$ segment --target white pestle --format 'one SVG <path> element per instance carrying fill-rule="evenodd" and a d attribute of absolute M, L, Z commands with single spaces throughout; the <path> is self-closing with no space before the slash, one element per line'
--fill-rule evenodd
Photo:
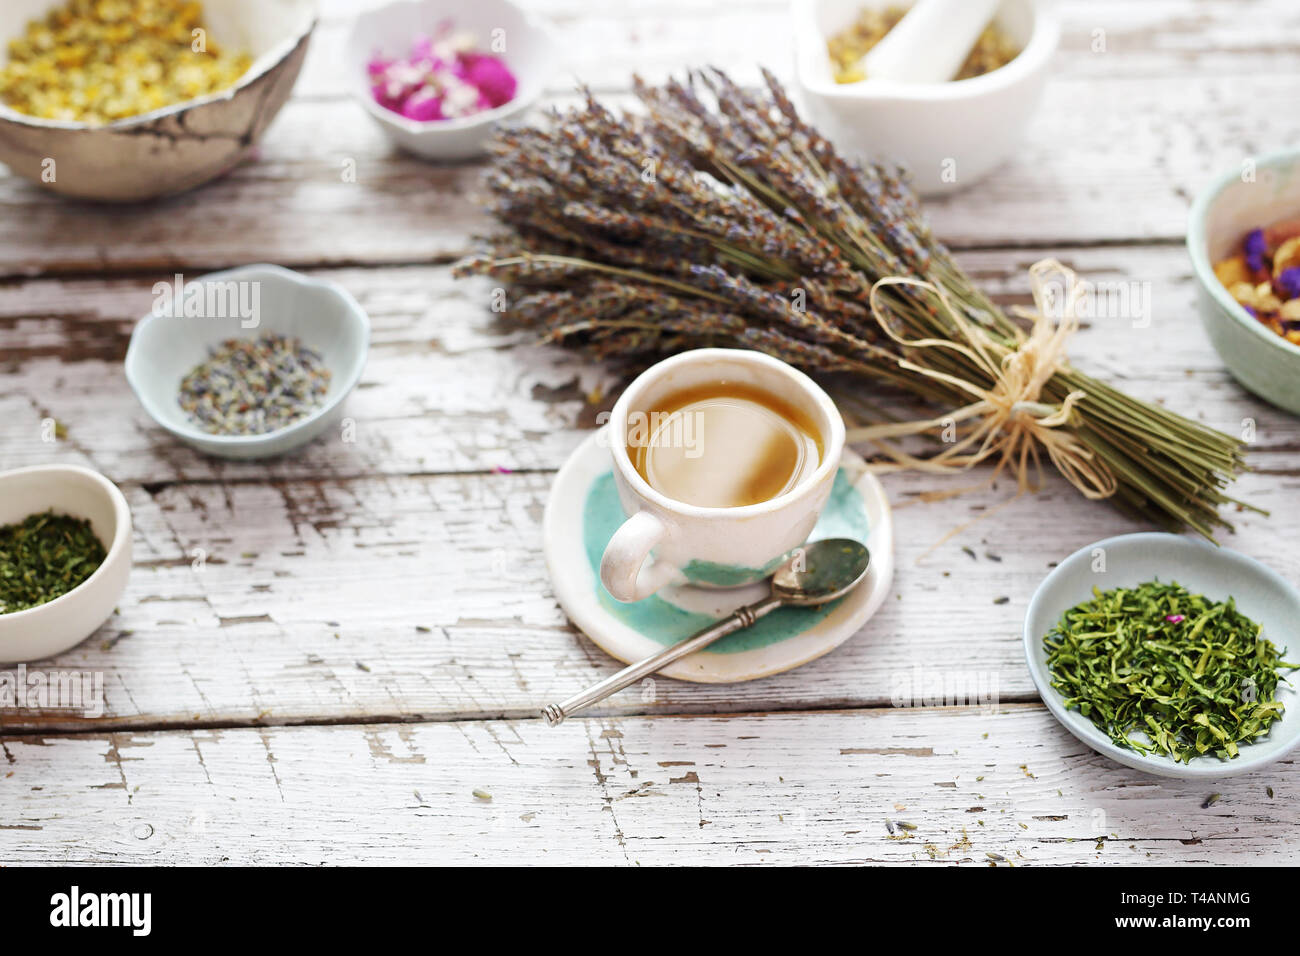
<path fill-rule="evenodd" d="M 956 75 L 981 34 L 996 14 L 1002 0 L 918 0 L 907 13 L 860 62 L 867 82 L 877 80 L 910 83 L 937 83 L 949 81 Z"/>

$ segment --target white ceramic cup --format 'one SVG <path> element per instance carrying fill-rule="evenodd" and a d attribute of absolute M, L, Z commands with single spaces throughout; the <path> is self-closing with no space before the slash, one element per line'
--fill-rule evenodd
<path fill-rule="evenodd" d="M 612 410 L 606 434 L 612 454 L 616 486 L 627 520 L 616 532 L 604 551 L 599 575 L 607 591 L 620 602 L 641 601 L 671 582 L 710 587 L 736 587 L 762 580 L 808 538 L 831 491 L 844 446 L 846 428 L 831 398 L 805 374 L 778 360 L 755 351 L 704 348 L 671 357 L 643 372 L 626 390 Z M 629 414 L 652 410 L 657 402 L 681 390 L 725 382 L 754 388 L 774 396 L 802 413 L 819 432 L 823 457 L 812 474 L 787 492 L 758 504 L 727 508 L 695 506 L 671 499 L 651 487 L 636 470 L 627 447 Z"/>

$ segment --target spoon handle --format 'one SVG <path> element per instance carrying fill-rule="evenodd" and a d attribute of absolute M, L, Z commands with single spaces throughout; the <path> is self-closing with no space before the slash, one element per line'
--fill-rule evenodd
<path fill-rule="evenodd" d="M 549 704 L 540 713 L 550 726 L 555 726 L 574 713 L 602 700 L 654 673 L 671 663 L 711 644 L 727 635 L 750 626 L 784 603 L 778 597 L 770 596 L 764 600 L 739 608 L 730 616 L 640 662 L 628 666 L 584 691 L 558 704 Z"/>

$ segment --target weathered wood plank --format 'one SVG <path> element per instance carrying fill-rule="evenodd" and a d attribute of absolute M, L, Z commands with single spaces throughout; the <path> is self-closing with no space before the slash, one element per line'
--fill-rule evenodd
<path fill-rule="evenodd" d="M 609 674 L 618 666 L 570 628 L 551 596 L 540 551 L 540 518 L 551 475 L 618 389 L 618 372 L 530 346 L 486 311 L 486 283 L 452 284 L 444 267 L 485 224 L 470 199 L 476 166 L 431 166 L 395 155 L 343 93 L 336 64 L 350 0 L 330 0 L 300 87 L 254 161 L 202 191 L 161 204 L 114 210 L 53 200 L 0 173 L 0 469 L 52 460 L 90 463 L 125 485 L 136 518 L 136 568 L 118 614 L 93 638 L 48 667 L 102 672 L 108 700 L 97 725 L 74 713 L 0 710 L 3 739 L 0 781 L 12 809 L 0 823 L 0 862 L 929 862 L 987 863 L 989 851 L 1019 863 L 1296 862 L 1291 760 L 1215 787 L 1223 799 L 1207 810 L 1201 789 L 1158 782 L 1115 766 L 1074 741 L 1036 704 L 1022 658 L 1018 629 L 1029 594 L 1053 561 L 1092 540 L 1138 527 L 1054 481 L 1037 501 L 1020 501 L 926 555 L 943 533 L 1003 501 L 1007 487 L 924 506 L 908 503 L 951 480 L 889 475 L 899 532 L 897 598 L 839 651 L 791 674 L 727 688 L 660 680 L 615 697 L 595 718 L 552 731 L 529 719 L 539 705 Z M 1238 490 L 1274 516 L 1243 515 L 1228 543 L 1290 574 L 1300 555 L 1293 500 L 1300 482 L 1300 424 L 1245 395 L 1224 373 L 1193 316 L 1193 285 L 1180 240 L 1189 197 L 1213 171 L 1294 138 L 1298 10 L 1290 2 L 1070 0 L 1058 72 L 1019 158 L 981 188 L 930 207 L 939 234 L 970 251 L 962 261 L 998 294 L 1024 301 L 1024 269 L 1044 248 L 1095 279 L 1121 281 L 1151 313 L 1122 309 L 1091 321 L 1071 349 L 1078 365 L 1230 431 L 1252 421 L 1258 470 Z M 185 450 L 147 422 L 119 369 L 132 321 L 149 308 L 153 281 L 255 259 L 322 267 L 358 295 L 375 320 L 374 350 L 364 383 L 350 401 L 357 441 L 321 440 L 301 455 L 264 465 L 222 465 Z M 752 82 L 759 61 L 788 76 L 784 0 L 638 0 L 595 12 L 580 0 L 537 0 L 536 7 L 566 33 L 566 71 L 622 102 L 631 66 L 655 80 L 687 63 L 715 63 Z M 690 719 L 663 716 L 836 707 L 878 710 Z M 885 816 L 917 823 L 916 836 L 890 841 Z M 898 708 L 976 698 L 990 709 Z M 67 441 L 41 441 L 46 418 L 69 426 Z M 548 102 L 571 102 L 565 75 Z"/>
<path fill-rule="evenodd" d="M 554 600 L 541 551 L 540 522 L 551 478 L 548 474 L 488 475 L 172 485 L 153 491 L 128 489 L 136 524 L 136 567 L 118 612 L 94 637 L 43 667 L 103 673 L 107 707 L 98 721 L 111 727 L 342 720 L 525 716 L 604 677 L 620 666 L 571 628 Z M 1007 499 L 1009 488 L 923 505 L 912 502 L 921 491 L 944 487 L 934 479 L 897 475 L 885 480 L 898 508 L 896 594 L 854 639 L 829 656 L 788 674 L 737 685 L 691 685 L 663 679 L 633 688 L 610 700 L 601 713 L 702 713 L 882 705 L 898 700 L 1034 699 L 1019 634 L 1028 599 L 1054 562 L 1097 539 L 1143 527 L 1079 496 L 1057 479 L 1038 498 L 1019 500 L 928 553 L 946 533 Z M 1275 513 L 1271 519 L 1245 512 L 1225 544 L 1261 558 L 1288 577 L 1300 562 L 1294 499 L 1300 479 L 1293 475 L 1248 475 L 1241 493 Z M 83 715 L 48 710 L 4 712 L 5 726 L 41 731 L 82 727 Z"/>
<path fill-rule="evenodd" d="M 118 363 L 133 316 L 149 307 L 151 280 L 23 281 L 0 287 L 0 343 L 6 370 L 0 384 L 0 468 L 58 460 L 88 463 L 127 485 L 137 522 L 137 569 L 118 618 L 59 665 L 105 671 L 109 721 L 133 724 L 378 717 L 520 715 L 612 671 L 615 665 L 569 629 L 548 591 L 538 531 L 551 475 L 610 397 L 618 375 L 554 350 L 526 348 L 483 307 L 486 287 L 449 282 L 445 269 L 407 268 L 329 272 L 358 295 L 375 320 L 375 350 L 363 384 L 348 406 L 357 423 L 355 444 L 323 439 L 301 455 L 268 464 L 222 465 L 185 450 L 150 425 L 124 383 Z M 610 712 L 743 710 L 880 704 L 922 667 L 921 681 L 992 682 L 1009 699 L 1032 695 L 1017 638 L 1024 604 L 1051 562 L 1099 537 L 1139 528 L 1055 481 L 1040 499 L 1015 503 L 917 562 L 946 532 L 1003 501 L 1009 487 L 928 505 L 910 504 L 925 491 L 973 482 L 896 474 L 885 481 L 899 509 L 899 597 L 841 651 L 793 674 L 734 688 L 702 688 L 661 681 L 647 704 L 638 691 L 613 701 Z M 1136 247 L 1061 251 L 1068 262 L 1093 279 L 1136 284 L 1128 310 L 1092 319 L 1072 348 L 1080 365 L 1228 430 L 1255 420 L 1258 472 L 1241 481 L 1240 495 L 1274 511 L 1271 520 L 1244 513 L 1226 544 L 1265 558 L 1285 574 L 1298 563 L 1293 495 L 1300 480 L 1300 424 L 1249 397 L 1226 377 L 1192 314 L 1192 281 L 1181 249 Z M 1022 301 L 1031 253 L 998 251 L 964 255 L 966 266 L 999 295 Z M 51 417 L 68 425 L 67 442 L 44 443 L 41 422 Z M 70 717 L 9 714 L 31 728 L 65 726 Z M 200 548 L 205 570 L 190 569 Z"/>
<path fill-rule="evenodd" d="M 1018 706 L 995 713 L 976 710 L 892 710 L 715 718 L 585 720 L 550 729 L 535 721 L 513 721 L 9 737 L 1 739 L 0 790 L 10 796 L 0 828 L 0 861 L 13 864 L 96 863 L 276 864 L 281 863 L 650 864 L 931 863 L 942 865 L 1147 864 L 1295 864 L 1300 826 L 1300 769 L 1290 760 L 1212 785 L 1221 799 L 1203 809 L 1209 786 L 1162 781 L 1112 764 L 1074 740 L 1039 706 Z M 886 820 L 909 822 L 916 830 L 889 832 Z"/>
<path fill-rule="evenodd" d="M 658 80 L 688 64 L 725 66 L 747 81 L 758 81 L 758 62 L 785 72 L 790 68 L 788 0 L 716 0 L 707 4 L 682 0 L 625 0 L 596 7 L 581 0 L 530 0 L 525 4 L 562 36 L 561 68 L 551 90 L 563 93 L 572 77 L 580 77 L 596 91 L 626 91 L 630 62 L 645 78 Z M 1218 73 L 1239 69 L 1248 63 L 1263 73 L 1292 72 L 1300 12 L 1285 0 L 1256 1 L 1244 6 L 1240 0 L 1200 0 L 1191 6 L 1183 0 L 1066 0 L 1059 5 L 1063 25 L 1062 54 L 1055 66 L 1061 75 L 1103 78 Z M 348 88 L 338 69 L 349 18 L 366 3 L 342 0 L 322 5 L 323 20 L 312 42 L 316 49 L 296 87 L 295 96 L 317 98 L 346 97 Z"/>
<path fill-rule="evenodd" d="M 524 345 L 528 338 L 488 309 L 491 287 L 486 281 L 454 282 L 442 266 L 326 272 L 356 295 L 374 321 L 373 349 L 362 384 L 349 401 L 346 412 L 356 422 L 355 442 L 344 443 L 341 434 L 323 438 L 301 454 L 264 464 L 223 464 L 185 448 L 154 426 L 131 394 L 120 368 L 132 325 L 152 304 L 151 284 L 167 274 L 131 279 L 14 282 L 0 285 L 0 468 L 62 460 L 90 464 L 119 481 L 153 483 L 178 480 L 252 480 L 472 471 L 556 469 L 581 437 L 573 429 L 590 427 L 611 403 L 621 377 L 616 370 L 586 362 L 559 350 Z M 1224 372 L 1195 315 L 1195 288 L 1186 254 L 1177 246 L 1051 250 L 1089 279 L 1123 294 L 1095 299 L 1107 313 L 1090 318 L 1069 349 L 1078 365 L 1147 399 L 1161 401 L 1226 431 L 1239 432 L 1244 419 L 1254 419 L 1257 449 L 1291 455 L 1300 449 L 1300 422 L 1250 397 Z M 966 254 L 961 259 L 978 280 L 1007 303 L 1028 301 L 1026 271 L 1039 252 L 998 250 Z M 51 444 L 41 422 L 53 417 L 68 426 L 68 441 Z"/>
<path fill-rule="evenodd" d="M 1083 3 L 1071 7 L 1071 40 L 1059 57 L 1060 69 L 1016 159 L 977 190 L 929 206 L 938 233 L 958 247 L 1180 239 L 1190 198 L 1215 172 L 1238 165 L 1245 154 L 1276 148 L 1300 135 L 1294 104 L 1300 80 L 1289 67 L 1296 48 L 1285 27 L 1297 12 L 1274 4 L 1243 15 L 1235 3 L 1208 4 L 1190 16 L 1182 5 L 1109 3 L 1095 13 Z M 0 276 L 214 267 L 262 259 L 293 265 L 437 261 L 462 253 L 469 234 L 487 226 L 469 198 L 478 174 L 476 164 L 435 166 L 395 155 L 361 110 L 336 95 L 341 23 L 323 28 L 302 93 L 279 116 L 260 149 L 260 157 L 200 191 L 164 202 L 127 208 L 108 208 L 50 198 L 8 175 L 0 178 Z M 783 6 L 764 5 L 753 10 L 691 5 L 634 15 L 579 16 L 576 8 L 555 14 L 575 36 L 564 48 L 576 61 L 567 72 L 615 93 L 626 89 L 630 63 L 653 78 L 691 62 L 723 65 L 748 80 L 761 60 L 788 77 Z M 1108 30 L 1108 53 L 1093 53 L 1086 43 L 1092 29 Z M 1218 48 L 1221 33 L 1230 39 L 1229 52 L 1203 59 L 1194 50 Z M 551 101 L 569 102 L 567 77 Z M 356 182 L 344 181 L 344 163 L 355 164 Z"/>

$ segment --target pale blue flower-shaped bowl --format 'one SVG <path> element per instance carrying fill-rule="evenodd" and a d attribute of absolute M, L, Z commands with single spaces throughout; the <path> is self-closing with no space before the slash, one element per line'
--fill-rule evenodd
<path fill-rule="evenodd" d="M 370 320 L 355 298 L 335 282 L 309 277 L 275 265 L 259 264 L 213 273 L 190 282 L 158 283 L 154 288 L 154 308 L 134 328 L 125 362 L 126 378 L 146 412 L 160 426 L 193 448 L 219 458 L 248 460 L 278 456 L 296 450 L 342 422 L 344 400 L 360 381 L 369 348 Z M 331 376 L 323 403 L 303 418 L 272 432 L 249 435 L 210 434 L 193 421 L 179 403 L 179 387 L 185 375 L 208 357 L 210 350 L 230 338 L 257 338 L 270 333 L 294 338 L 320 355 Z"/>
<path fill-rule="evenodd" d="M 1187 779 L 1217 779 L 1254 770 L 1280 759 L 1300 743 L 1300 696 L 1293 685 L 1300 682 L 1300 672 L 1282 671 L 1276 694 L 1286 709 L 1266 735 L 1240 747 L 1238 757 L 1222 760 L 1211 753 L 1195 757 L 1186 765 L 1162 754 L 1146 754 L 1117 745 L 1078 709 L 1067 709 L 1062 694 L 1053 687 L 1043 640 L 1070 607 L 1091 599 L 1094 586 L 1102 591 L 1153 581 L 1174 582 L 1218 602 L 1233 597 L 1240 612 L 1263 626 L 1263 636 L 1274 643 L 1290 663 L 1300 659 L 1300 637 L 1294 624 L 1300 620 L 1300 592 L 1277 573 L 1244 554 L 1184 536 L 1150 532 L 1112 537 L 1080 549 L 1061 562 L 1042 582 L 1029 603 L 1022 636 L 1030 672 L 1044 704 L 1065 728 L 1086 745 L 1123 765 L 1155 775 Z"/>

